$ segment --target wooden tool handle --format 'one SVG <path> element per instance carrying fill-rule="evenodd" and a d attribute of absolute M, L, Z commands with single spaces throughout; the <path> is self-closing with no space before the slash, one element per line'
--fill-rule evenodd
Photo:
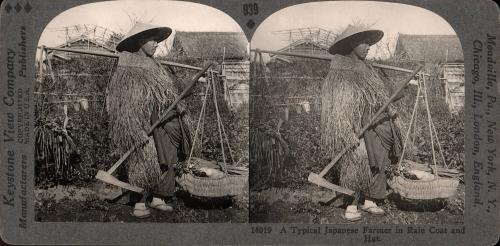
<path fill-rule="evenodd" d="M 357 137 L 358 139 L 362 137 L 366 131 L 375 121 L 380 115 L 381 113 L 385 111 L 390 104 L 399 94 L 406 86 L 417 73 L 421 70 L 423 66 L 421 64 L 417 69 L 412 72 L 412 73 L 401 85 L 392 95 L 389 99 L 375 114 L 371 119 L 361 130 L 358 134 Z M 348 150 L 356 146 L 359 143 L 354 143 L 344 148 L 326 167 L 320 172 L 319 176 L 322 177 L 329 171 Z"/>
<path fill-rule="evenodd" d="M 198 81 L 200 78 L 208 69 L 212 64 L 213 63 L 211 63 L 207 65 L 200 71 L 197 74 L 191 82 L 184 90 L 174 101 L 161 116 L 157 121 L 153 123 L 151 127 L 147 133 L 147 135 L 151 135 L 151 134 L 155 128 L 163 122 L 166 118 L 169 112 L 177 105 L 179 101 L 183 99 L 186 95 L 194 86 Z"/>
<path fill-rule="evenodd" d="M 142 146 L 148 142 L 150 140 L 148 139 L 130 149 L 116 162 L 115 163 L 107 172 L 108 174 L 112 174 L 125 160 L 129 157 L 132 152 L 133 152 L 138 148 Z"/>
<path fill-rule="evenodd" d="M 359 143 L 355 143 L 350 145 L 349 146 L 344 148 L 327 166 L 319 173 L 319 176 L 322 177 L 333 167 L 346 152 L 350 149 L 356 146 Z"/>
<path fill-rule="evenodd" d="M 388 107 L 390 104 L 399 94 L 407 85 L 411 80 L 423 67 L 422 65 L 419 65 L 416 70 L 415 69 L 412 73 L 400 86 L 391 96 L 387 102 L 379 109 L 371 119 L 361 130 L 356 137 L 361 138 L 365 132 L 375 121 Z"/>

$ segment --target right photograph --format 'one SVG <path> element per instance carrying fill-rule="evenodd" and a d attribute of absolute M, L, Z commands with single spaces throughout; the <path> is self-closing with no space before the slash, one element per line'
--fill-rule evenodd
<path fill-rule="evenodd" d="M 274 13 L 258 26 L 251 40 L 250 97 L 249 101 L 250 221 L 255 223 L 376 224 L 463 224 L 465 191 L 464 186 L 464 59 L 460 40 L 448 22 L 433 12 L 411 5 L 377 2 L 318 2 L 295 5 Z"/>

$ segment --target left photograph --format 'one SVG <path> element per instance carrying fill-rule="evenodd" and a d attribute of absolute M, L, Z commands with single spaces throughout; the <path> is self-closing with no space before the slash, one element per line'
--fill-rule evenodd
<path fill-rule="evenodd" d="M 86 4 L 62 12 L 47 25 L 38 42 L 34 99 L 35 109 L 34 133 L 35 137 L 35 222 L 149 222 L 172 223 L 248 223 L 248 136 L 249 44 L 239 25 L 230 17 L 221 11 L 204 5 L 184 2 L 158 2 L 121 1 Z"/>

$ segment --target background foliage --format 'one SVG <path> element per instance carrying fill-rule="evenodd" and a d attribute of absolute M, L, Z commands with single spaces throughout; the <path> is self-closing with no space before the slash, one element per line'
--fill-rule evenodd
<path fill-rule="evenodd" d="M 87 186 L 93 179 L 98 170 L 106 170 L 120 157 L 113 154 L 113 150 L 109 148 L 108 127 L 108 117 L 106 111 L 106 87 L 112 75 L 116 65 L 116 59 L 81 55 L 68 60 L 51 59 L 55 81 L 50 75 L 48 69 L 42 74 L 38 74 L 38 82 L 35 87 L 35 118 L 36 153 L 41 153 L 36 155 L 35 177 L 36 185 L 45 187 L 57 184 L 73 184 Z M 217 98 L 219 109 L 232 151 L 235 163 L 239 165 L 248 165 L 248 111 L 243 110 L 237 111 L 232 110 L 225 104 L 222 92 L 222 81 L 219 77 L 216 81 L 218 93 Z M 219 138 L 213 98 L 209 97 L 204 128 L 203 144 L 196 149 L 198 156 L 206 159 L 222 161 L 222 154 Z M 194 127 L 199 115 L 205 84 L 199 83 L 195 88 L 193 95 L 185 100 Z M 183 81 L 190 80 L 197 72 L 193 70 L 172 67 L 171 71 Z M 67 105 L 69 122 L 66 128 L 67 136 L 63 130 L 64 116 L 63 105 Z M 88 111 L 76 106 L 81 98 L 87 99 L 90 105 Z M 179 61 L 196 66 L 202 66 L 204 63 L 194 60 Z M 226 157 L 229 151 L 226 145 Z M 47 63 L 44 67 L 49 68 Z"/>
<path fill-rule="evenodd" d="M 250 163 L 251 167 L 250 186 L 252 190 L 258 190 L 274 187 L 297 187 L 307 184 L 307 176 L 311 171 L 318 172 L 327 165 L 326 153 L 322 153 L 320 139 L 321 100 L 319 98 L 322 82 L 328 71 L 329 62 L 299 59 L 290 64 L 280 63 L 269 63 L 266 68 L 257 63 L 252 64 L 253 76 L 251 83 L 252 100 L 250 107 L 250 117 L 251 131 L 250 146 L 259 146 L 253 141 L 262 142 L 273 142 L 266 150 L 273 153 L 277 148 L 272 145 L 279 145 L 279 141 L 272 141 L 277 138 L 271 133 L 276 131 L 277 122 L 284 117 L 285 108 L 288 108 L 289 119 L 284 122 L 280 130 L 280 134 L 287 143 L 289 148 L 289 154 L 278 159 L 280 163 L 274 163 L 263 157 L 251 158 Z M 439 67 L 428 64 L 425 69 L 430 75 L 426 80 L 427 85 L 430 111 L 441 144 L 443 148 L 443 154 L 449 167 L 463 170 L 464 152 L 464 136 L 463 113 L 455 114 L 450 113 L 444 98 L 444 89 L 442 83 L 439 79 Z M 422 163 L 432 163 L 431 143 L 425 106 L 421 101 L 416 119 L 415 139 L 411 138 L 405 158 Z M 410 86 L 406 91 L 406 97 L 395 104 L 403 138 L 408 127 L 417 92 L 417 86 Z M 401 83 L 409 74 L 387 70 L 381 70 L 381 75 L 394 85 Z M 383 63 L 409 69 L 413 69 L 418 65 L 413 63 L 397 61 L 383 61 Z M 300 103 L 305 100 L 311 104 L 311 111 L 306 113 Z M 435 142 L 436 157 L 438 165 L 442 165 L 442 159 Z M 266 135 L 261 135 L 266 132 L 272 132 Z"/>

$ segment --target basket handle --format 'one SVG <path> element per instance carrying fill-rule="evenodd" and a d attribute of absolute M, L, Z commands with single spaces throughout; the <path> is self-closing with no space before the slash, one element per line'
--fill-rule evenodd
<path fill-rule="evenodd" d="M 431 147 L 433 160 L 434 168 L 430 167 L 430 164 L 429 167 L 438 178 L 439 176 L 437 169 L 437 166 L 435 154 L 434 145 L 434 139 L 432 126 L 432 122 L 428 100 L 427 89 L 425 81 L 425 76 L 422 76 L 423 91 L 423 95 L 426 108 L 429 130 L 431 141 Z"/>
<path fill-rule="evenodd" d="M 412 127 L 412 126 L 415 127 L 414 125 L 415 121 L 415 117 L 418 107 L 418 102 L 421 92 L 420 82 L 418 85 L 417 93 L 414 106 L 413 108 L 412 115 L 411 117 L 409 126 L 405 136 L 405 139 L 403 144 L 403 148 L 400 159 L 397 164 L 397 169 L 400 170 L 401 168 L 401 164 L 404 159 L 405 151 L 406 153 L 406 148 L 409 137 Z"/>

